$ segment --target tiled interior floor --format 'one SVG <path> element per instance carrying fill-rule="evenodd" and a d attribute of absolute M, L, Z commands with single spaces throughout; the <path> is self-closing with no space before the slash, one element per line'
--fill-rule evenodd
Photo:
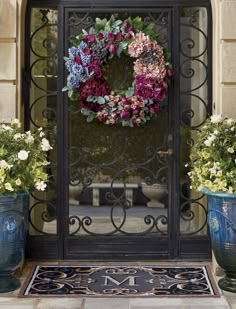
<path fill-rule="evenodd" d="M 67 297 L 59 298 L 18 298 L 19 289 L 13 292 L 0 294 L 0 308 L 3 309 L 98 309 L 156 309 L 154 308 L 163 309 L 236 309 L 236 294 L 220 291 L 222 297 L 218 298 L 212 298 L 208 297 L 202 298 L 180 298 L 182 297 L 174 298 L 124 298 L 120 299 L 114 298 L 110 299 L 104 298 L 65 298 Z M 29 262 L 25 264 L 25 265 L 20 275 L 20 279 L 23 284 L 31 268 L 31 263 Z M 64 264 L 73 264 L 70 262 L 64 262 Z M 72 262 L 75 264 L 81 264 L 81 262 Z M 139 265 L 144 263 L 134 263 Z M 173 266 L 173 263 L 169 264 Z"/>

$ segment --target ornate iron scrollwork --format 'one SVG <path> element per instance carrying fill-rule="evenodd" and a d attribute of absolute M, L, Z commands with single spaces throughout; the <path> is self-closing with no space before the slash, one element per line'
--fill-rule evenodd
<path fill-rule="evenodd" d="M 57 11 L 50 9 L 32 9 L 31 13 L 33 17 L 31 27 L 33 31 L 30 38 L 30 81 L 31 85 L 30 92 L 30 103 L 29 108 L 30 128 L 32 129 L 40 127 L 44 127 L 47 137 L 54 149 L 50 152 L 48 160 L 52 163 L 46 168 L 48 169 L 49 179 L 47 192 L 43 193 L 32 193 L 29 213 L 30 233 L 35 234 L 56 234 L 56 178 L 55 174 L 56 170 L 56 162 L 55 158 L 56 150 L 56 131 L 57 105 Z M 48 232 L 44 225 L 51 222 L 53 226 Z"/>
<path fill-rule="evenodd" d="M 203 194 L 191 193 L 190 182 L 187 175 L 188 169 L 187 164 L 189 156 L 190 147 L 194 145 L 194 131 L 198 130 L 203 125 L 207 118 L 210 103 L 207 99 L 209 94 L 208 81 L 208 39 L 206 26 L 206 8 L 193 8 L 183 8 L 180 26 L 181 30 L 180 55 L 181 63 L 180 62 L 181 87 L 180 91 L 182 132 L 183 137 L 180 151 L 188 155 L 182 156 L 181 169 L 184 174 L 181 181 L 180 209 L 181 222 L 189 222 L 189 229 L 180 231 L 188 235 L 206 234 L 207 212 L 205 204 L 203 200 Z M 204 24 L 202 21 L 204 18 Z"/>

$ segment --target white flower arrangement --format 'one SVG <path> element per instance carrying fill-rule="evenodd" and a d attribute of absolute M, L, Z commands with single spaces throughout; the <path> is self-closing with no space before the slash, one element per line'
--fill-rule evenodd
<path fill-rule="evenodd" d="M 197 139 L 195 144 L 192 149 L 190 159 L 191 157 L 191 171 L 188 173 L 191 180 L 193 189 L 199 191 L 206 189 L 213 192 L 236 193 L 236 121 L 232 119 L 224 118 L 220 115 L 215 115 L 208 120 L 197 135 Z"/>
<path fill-rule="evenodd" d="M 5 123 L 0 125 L 0 194 L 7 194 L 11 193 L 15 194 L 19 192 L 28 192 L 34 189 L 41 191 L 45 191 L 47 184 L 48 176 L 45 168 L 49 163 L 47 160 L 47 152 L 52 148 L 49 142 L 45 137 L 45 134 L 40 127 L 33 134 L 29 131 L 22 133 L 21 130 L 21 124 L 18 119 L 13 119 L 9 125 Z"/>

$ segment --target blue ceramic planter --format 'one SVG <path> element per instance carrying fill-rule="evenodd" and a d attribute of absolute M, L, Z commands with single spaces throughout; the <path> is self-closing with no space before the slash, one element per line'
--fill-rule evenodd
<path fill-rule="evenodd" d="M 217 193 L 211 192 L 207 190 L 202 190 L 203 193 L 207 194 L 208 198 L 208 222 L 211 238 L 212 244 L 212 248 L 216 258 L 216 260 L 220 267 L 224 269 L 226 275 L 218 283 L 219 287 L 227 291 L 236 293 L 236 195 L 232 194 Z"/>
<path fill-rule="evenodd" d="M 18 279 L 13 276 L 16 270 L 23 261 L 27 234 L 28 228 L 28 194 L 24 193 L 20 193 L 14 199 L 13 195 L 0 196 L 0 293 L 13 291 L 20 287 L 20 283 Z"/>

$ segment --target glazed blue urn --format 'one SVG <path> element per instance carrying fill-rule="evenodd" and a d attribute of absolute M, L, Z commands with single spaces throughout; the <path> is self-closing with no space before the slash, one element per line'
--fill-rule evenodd
<path fill-rule="evenodd" d="M 20 286 L 20 281 L 13 275 L 16 271 L 22 264 L 24 260 L 24 255 L 26 243 L 26 239 L 28 230 L 28 213 L 29 199 L 27 193 L 19 193 L 14 197 L 12 194 L 8 195 L 0 196 L 0 293 L 10 292 L 19 288 Z"/>
<path fill-rule="evenodd" d="M 208 196 L 208 224 L 212 243 L 212 247 L 216 260 L 219 265 L 225 272 L 225 277 L 219 280 L 218 284 L 221 289 L 231 292 L 236 293 L 236 194 L 228 194 L 217 192 L 211 192 L 205 189 L 201 191 Z"/>

